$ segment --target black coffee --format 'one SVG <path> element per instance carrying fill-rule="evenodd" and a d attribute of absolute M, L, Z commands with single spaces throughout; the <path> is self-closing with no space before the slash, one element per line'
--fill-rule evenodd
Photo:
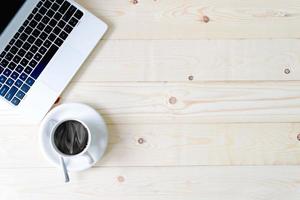
<path fill-rule="evenodd" d="M 88 144 L 88 140 L 89 134 L 88 136 L 88 131 L 85 126 L 81 123 L 77 121 L 73 120 L 69 120 L 71 121 L 66 121 L 60 124 L 56 129 L 54 135 L 54 143 L 60 152 L 61 152 L 67 155 L 75 155 L 80 153 L 85 149 L 87 144 Z"/>

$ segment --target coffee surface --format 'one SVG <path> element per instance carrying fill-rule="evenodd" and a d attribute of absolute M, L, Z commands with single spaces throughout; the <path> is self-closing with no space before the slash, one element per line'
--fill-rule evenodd
<path fill-rule="evenodd" d="M 65 154 L 70 155 L 75 155 L 81 153 L 85 148 L 88 142 L 88 131 L 85 126 L 81 123 L 77 121 L 73 120 L 68 121 L 64 122 L 57 127 L 54 134 L 54 142 L 59 151 L 60 151 Z"/>

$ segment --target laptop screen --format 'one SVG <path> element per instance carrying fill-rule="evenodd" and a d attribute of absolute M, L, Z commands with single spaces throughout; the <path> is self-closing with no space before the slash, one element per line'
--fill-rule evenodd
<path fill-rule="evenodd" d="M 21 7 L 25 1 L 26 0 L 8 0 L 6 1 L 1 3 L 0 10 L 0 35 L 6 27 L 14 16 L 18 11 Z"/>

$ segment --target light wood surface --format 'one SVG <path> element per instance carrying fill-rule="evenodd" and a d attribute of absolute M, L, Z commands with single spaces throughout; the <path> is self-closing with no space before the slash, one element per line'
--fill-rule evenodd
<path fill-rule="evenodd" d="M 108 125 L 110 136 L 108 149 L 104 157 L 92 169 L 78 173 L 71 173 L 71 183 L 64 185 L 62 171 L 53 167 L 42 155 L 39 147 L 38 126 L 8 113 L 5 109 L 0 109 L 0 200 L 51 200 L 55 199 L 74 200 L 120 200 L 168 199 L 183 200 L 205 199 L 210 200 L 298 200 L 300 196 L 300 178 L 299 174 L 300 154 L 300 84 L 300 4 L 299 0 L 244 1 L 233 0 L 78 0 L 78 2 L 108 23 L 110 29 L 80 70 L 62 95 L 60 103 L 71 102 L 83 102 L 95 107 L 104 117 Z"/>
<path fill-rule="evenodd" d="M 297 67 L 300 63 L 300 41 L 295 39 L 279 39 L 275 41 L 273 40 L 109 40 L 105 41 L 98 46 L 77 75 L 74 81 L 86 82 L 111 81 L 119 82 L 128 81 L 189 81 L 189 76 L 193 76 L 193 81 L 253 80 L 299 80 L 300 75 L 300 71 Z M 289 74 L 283 73 L 287 69 L 291 70 Z"/>
<path fill-rule="evenodd" d="M 97 167 L 83 173 L 71 174 L 72 178 L 72 182 L 68 184 L 63 183 L 59 177 L 62 175 L 56 169 L 50 168 L 37 168 L 34 170 L 24 168 L 20 169 L 0 169 L 0 176 L 1 180 L 7 180 L 5 184 L 1 182 L 0 189 L 0 199 L 20 200 L 61 199 L 67 200 L 82 199 L 98 200 L 101 199 L 109 199 L 113 200 L 126 199 L 138 200 L 142 199 L 149 200 L 155 199 L 162 200 L 166 200 L 173 199 L 178 200 L 187 199 L 196 200 L 200 199 L 225 200 L 238 200 L 242 199 L 249 200 L 255 199 L 264 200 L 279 200 L 283 199 L 296 200 L 300 199 L 299 182 L 299 167 L 284 166 L 278 167 L 222 167 L 191 166 L 187 167 L 132 167 L 128 168 L 114 167 Z"/>

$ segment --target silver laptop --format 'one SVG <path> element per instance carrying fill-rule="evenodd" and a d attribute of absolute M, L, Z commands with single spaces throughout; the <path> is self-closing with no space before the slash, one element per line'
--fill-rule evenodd
<path fill-rule="evenodd" d="M 100 39 L 107 29 L 107 25 L 75 2 L 71 0 L 10 0 L 1 3 L 0 32 L 0 94 L 1 98 L 0 103 L 0 108 L 19 113 L 27 118 L 36 122 L 41 120 L 45 115 L 63 90 Z"/>

